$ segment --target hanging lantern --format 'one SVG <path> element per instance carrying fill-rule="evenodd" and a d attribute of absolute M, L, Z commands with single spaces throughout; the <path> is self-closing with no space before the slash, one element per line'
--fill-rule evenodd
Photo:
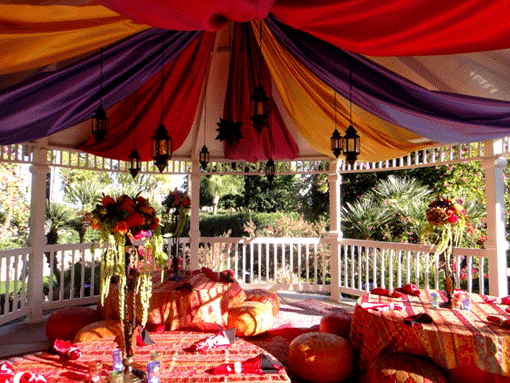
<path fill-rule="evenodd" d="M 210 159 L 210 154 L 205 144 L 199 154 L 199 159 L 201 166 L 202 170 L 204 170 L 205 171 Z"/>
<path fill-rule="evenodd" d="M 141 169 L 141 162 L 140 164 L 141 159 L 136 149 L 133 149 L 128 159 L 130 166 L 129 171 L 133 178 L 135 178 Z"/>
<path fill-rule="evenodd" d="M 152 157 L 155 161 L 155 164 L 161 173 L 165 169 L 168 164 L 168 162 L 172 155 L 172 142 L 165 127 L 162 123 L 159 128 L 156 130 L 156 134 L 152 138 Z"/>
<path fill-rule="evenodd" d="M 265 168 L 265 173 L 268 180 L 270 184 L 272 183 L 274 178 L 275 172 L 275 164 L 273 160 L 273 159 L 270 158 L 267 162 Z"/>
<path fill-rule="evenodd" d="M 342 151 L 346 158 L 346 162 L 350 165 L 353 166 L 356 161 L 358 156 L 360 153 L 360 137 L 357 132 L 353 125 L 349 125 L 349 126 L 343 139 L 343 146 Z"/>
<path fill-rule="evenodd" d="M 101 103 L 92 118 L 92 132 L 94 136 L 97 143 L 99 143 L 103 141 L 108 131 L 109 127 L 109 121 L 103 108 Z"/>
<path fill-rule="evenodd" d="M 260 82 L 259 85 L 255 88 L 253 96 L 251 98 L 251 116 L 250 118 L 253 122 L 253 126 L 259 134 L 267 125 L 269 120 L 270 108 L 270 100 Z"/>
<path fill-rule="evenodd" d="M 342 136 L 341 136 L 339 131 L 335 128 L 330 140 L 331 140 L 331 149 L 336 158 L 338 158 L 342 151 Z"/>

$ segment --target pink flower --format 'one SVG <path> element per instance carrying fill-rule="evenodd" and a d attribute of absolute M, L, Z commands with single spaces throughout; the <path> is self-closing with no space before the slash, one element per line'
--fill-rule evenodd
<path fill-rule="evenodd" d="M 448 222 L 452 224 L 456 223 L 457 222 L 459 218 L 458 215 L 454 214 L 453 214 L 448 217 Z"/>

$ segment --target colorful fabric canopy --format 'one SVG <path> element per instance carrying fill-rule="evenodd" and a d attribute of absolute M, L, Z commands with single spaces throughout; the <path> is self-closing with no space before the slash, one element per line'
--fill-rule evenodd
<path fill-rule="evenodd" d="M 293 159 L 300 155 L 294 129 L 320 154 L 332 156 L 328 141 L 335 126 L 343 132 L 351 120 L 360 133 L 362 145 L 362 159 L 372 161 L 400 156 L 432 142 L 470 142 L 507 136 L 510 132 L 510 102 L 428 90 L 401 77 L 363 56 L 343 50 L 374 55 L 446 54 L 510 47 L 510 18 L 504 0 L 496 0 L 488 4 L 481 0 L 447 3 L 432 0 L 404 2 L 391 1 L 382 3 L 371 0 L 338 1 L 236 0 L 225 1 L 197 0 L 193 9 L 178 1 L 147 0 L 143 3 L 107 0 L 101 4 L 67 5 L 24 4 L 15 0 L 0 6 L 0 80 L 13 85 L 0 90 L 0 144 L 18 143 L 52 135 L 88 121 L 100 103 L 107 109 L 111 128 L 105 141 L 100 144 L 89 138 L 77 146 L 81 149 L 105 157 L 125 160 L 135 145 L 143 160 L 150 160 L 150 139 L 162 120 L 171 136 L 174 150 L 178 150 L 186 140 L 196 140 L 196 116 L 203 84 L 208 65 L 211 56 L 222 50 L 221 28 L 232 20 L 240 22 L 261 19 L 266 21 L 235 25 L 232 53 L 222 115 L 242 122 L 243 139 L 223 148 L 223 157 L 255 162 L 269 159 Z M 250 119 L 249 99 L 259 81 L 268 92 L 278 93 L 279 107 L 273 102 L 269 127 L 257 134 Z M 103 48 L 103 84 L 101 97 L 99 75 L 102 46 Z M 135 117 L 134 105 L 135 90 L 139 106 Z M 352 68 L 352 91 L 349 85 L 349 64 Z M 164 55 L 164 75 L 162 87 L 161 60 Z M 152 26 L 175 30 L 165 32 Z"/>

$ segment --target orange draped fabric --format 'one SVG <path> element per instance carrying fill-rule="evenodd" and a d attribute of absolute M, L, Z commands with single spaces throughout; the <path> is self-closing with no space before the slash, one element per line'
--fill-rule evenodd
<path fill-rule="evenodd" d="M 114 112 L 109 116 L 110 128 L 105 140 L 99 144 L 92 137 L 79 147 L 83 151 L 104 157 L 121 160 L 127 160 L 132 149 L 136 148 L 142 161 L 151 161 L 152 137 L 161 122 L 161 75 L 159 74 L 150 79 L 138 89 L 138 117 L 135 122 L 135 93 L 132 94 L 116 105 Z M 215 33 L 205 32 L 194 41 L 174 60 L 164 68 L 164 115 L 163 122 L 172 140 L 173 151 L 177 149 L 182 145 L 189 133 L 193 123 L 199 100 L 203 81 L 214 40 Z"/>

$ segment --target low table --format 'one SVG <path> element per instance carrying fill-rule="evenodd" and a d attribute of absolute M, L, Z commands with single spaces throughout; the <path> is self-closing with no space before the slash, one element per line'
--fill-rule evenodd
<path fill-rule="evenodd" d="M 405 353 L 428 357 L 437 365 L 447 370 L 462 367 L 476 366 L 481 370 L 499 375 L 510 376 L 510 330 L 492 323 L 486 319 L 489 314 L 506 318 L 510 316 L 505 310 L 506 306 L 485 302 L 487 297 L 477 294 L 469 294 L 472 301 L 472 311 L 442 308 L 432 310 L 430 294 L 433 290 L 420 290 L 420 297 L 407 295 L 403 298 L 392 298 L 371 294 L 366 294 L 358 299 L 356 306 L 351 329 L 351 340 L 354 348 L 360 354 L 359 363 L 361 373 L 366 373 L 371 363 L 381 355 L 393 353 Z M 404 322 L 404 317 L 425 312 L 433 318 L 433 323 L 423 323 L 421 329 L 409 325 Z M 392 303 L 404 306 L 403 311 L 394 310 L 376 311 L 361 306 L 365 303 Z M 440 300 L 447 301 L 444 293 L 439 290 Z"/>
<path fill-rule="evenodd" d="M 153 330 L 155 326 L 165 325 L 166 330 L 174 330 L 188 326 L 198 322 L 216 323 L 220 325 L 227 325 L 228 309 L 233 305 L 246 299 L 246 295 L 236 280 L 229 282 L 216 280 L 203 271 L 198 270 L 191 273 L 181 281 L 177 282 L 166 279 L 161 282 L 161 275 L 158 271 L 152 276 L 153 283 L 152 294 L 148 311 L 148 328 Z M 118 296 L 116 285 L 113 285 L 103 307 L 100 311 L 103 319 L 119 319 Z M 137 317 L 141 321 L 142 313 L 142 308 L 139 303 Z"/>
<path fill-rule="evenodd" d="M 214 334 L 212 333 L 177 331 L 160 333 L 152 333 L 151 338 L 156 343 L 146 346 L 137 348 L 134 367 L 146 371 L 150 356 L 152 351 L 159 351 L 161 355 L 161 382 L 181 383 L 186 382 L 258 382 L 291 382 L 284 368 L 279 373 L 259 375 L 251 374 L 213 375 L 206 371 L 224 363 L 241 362 L 266 352 L 253 344 L 243 340 L 238 340 L 227 349 L 211 349 L 204 353 L 189 352 L 185 350 L 196 342 L 201 341 Z M 103 375 L 105 379 L 112 370 L 112 350 L 119 347 L 113 338 L 104 338 L 98 340 L 80 343 L 78 345 L 83 354 L 81 358 L 73 361 L 64 356 L 42 352 L 26 355 L 22 357 L 9 359 L 16 372 L 30 372 L 39 373 L 46 377 L 48 383 L 75 382 L 83 382 L 87 380 L 87 365 L 89 361 L 99 359 L 103 361 Z"/>

